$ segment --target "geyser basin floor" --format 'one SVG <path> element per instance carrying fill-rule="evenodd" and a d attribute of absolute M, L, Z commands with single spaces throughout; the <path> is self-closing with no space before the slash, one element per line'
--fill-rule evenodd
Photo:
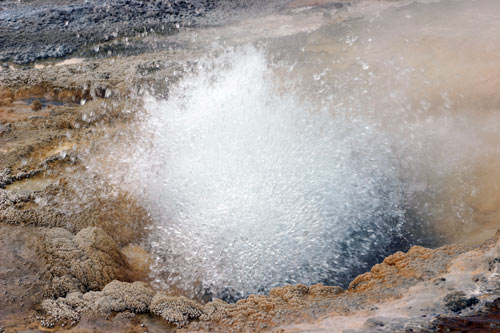
<path fill-rule="evenodd" d="M 380 322 L 389 330 L 433 328 L 434 313 L 452 317 L 477 313 L 498 293 L 496 281 L 498 250 L 491 244 L 471 251 L 457 246 L 435 250 L 414 249 L 407 255 L 397 254 L 358 279 L 347 292 L 334 288 L 296 286 L 274 290 L 269 296 L 253 296 L 236 304 L 210 303 L 205 306 L 179 297 L 167 298 L 164 290 L 151 290 L 151 286 L 111 283 L 111 279 L 150 281 L 128 249 L 133 248 L 148 260 L 154 238 L 145 239 L 144 225 L 159 227 L 158 215 L 164 214 L 151 192 L 122 191 L 115 183 L 132 184 L 139 178 L 129 166 L 115 169 L 118 152 L 128 156 L 149 139 L 150 129 L 162 129 L 162 118 L 180 120 L 171 133 L 158 132 L 159 138 L 172 138 L 186 130 L 186 122 L 176 114 L 160 112 L 166 106 L 185 105 L 187 120 L 193 115 L 196 87 L 221 97 L 216 87 L 230 87 L 234 100 L 207 98 L 212 117 L 194 120 L 193 125 L 231 123 L 233 128 L 208 131 L 213 141 L 231 153 L 224 136 L 237 130 L 247 136 L 234 136 L 241 142 L 249 136 L 250 164 L 236 163 L 242 170 L 235 170 L 222 159 L 219 164 L 246 184 L 239 171 L 256 170 L 255 136 L 273 128 L 271 139 L 288 143 L 312 161 L 318 161 L 304 147 L 327 152 L 324 156 L 342 157 L 339 170 L 360 170 L 359 174 L 341 173 L 338 182 L 381 191 L 357 193 L 348 186 L 331 198 L 338 200 L 354 192 L 353 203 L 368 202 L 361 199 L 386 198 L 367 208 L 390 207 L 396 201 L 403 214 L 381 224 L 431 227 L 423 236 L 445 235 L 444 242 L 482 243 L 498 225 L 498 104 L 497 2 L 489 1 L 450 1 L 404 4 L 367 1 L 335 13 L 334 7 L 295 9 L 260 20 L 257 16 L 232 26 L 205 30 L 184 30 L 177 36 L 189 52 L 180 50 L 47 68 L 19 70 L 12 69 L 0 71 L 2 112 L 17 98 L 39 98 L 54 93 L 82 104 L 57 105 L 42 117 L 32 118 L 8 116 L 9 124 L 0 124 L 0 186 L 43 170 L 62 180 L 39 191 L 20 193 L 0 190 L 1 263 L 0 302 L 0 326 L 12 330 L 64 323 L 66 329 L 80 319 L 77 329 L 144 331 L 143 327 L 168 329 L 168 322 L 196 321 L 187 329 L 263 330 L 285 325 L 287 330 L 303 330 L 305 326 L 291 327 L 292 322 L 313 321 L 333 311 L 337 316 L 356 315 L 334 319 L 337 328 L 380 329 Z M 219 35 L 231 45 L 260 40 L 262 31 L 271 31 L 266 42 L 231 48 L 219 41 L 215 48 L 227 49 L 214 60 L 210 44 Z M 290 169 L 280 170 L 283 153 L 271 145 L 266 151 L 276 165 L 273 175 L 290 175 Z M 325 138 L 343 139 L 329 146 L 318 140 L 317 123 L 331 116 L 336 121 L 324 121 Z M 163 168 L 150 165 L 156 155 L 145 162 L 143 170 L 160 170 L 155 191 L 165 192 Z M 191 182 L 207 175 L 203 169 L 199 175 L 187 175 L 185 189 L 203 189 L 186 197 L 196 198 L 205 188 Z M 115 142 L 129 143 L 131 132 L 157 118 L 123 151 Z M 205 161 L 213 162 L 214 148 L 195 137 L 185 137 L 186 142 L 196 142 L 209 153 Z M 457 314 L 446 305 L 446 298 L 470 305 Z M 317 202 L 318 211 L 356 212 L 348 207 L 324 206 Z M 150 86 L 157 90 L 144 104 L 138 88 Z M 235 100 L 246 112 L 224 120 Z M 331 330 L 332 321 L 325 318 L 307 329 Z M 202 81 L 206 69 L 197 65 L 213 66 L 213 86 Z M 306 185 L 318 175 L 299 173 Z M 308 24 L 286 28 L 286 23 L 297 19 Z M 249 81 L 260 83 L 255 91 L 244 91 Z M 244 193 L 248 189 L 228 186 L 228 192 Z M 87 170 L 100 158 L 104 168 Z M 330 166 L 315 165 L 311 170 L 329 171 Z M 304 127 L 298 127 L 296 114 L 303 114 Z M 44 311 L 32 313 L 46 297 Z M 407 309 L 405 302 L 414 296 L 417 302 Z M 276 110 L 274 124 L 265 111 Z M 156 258 L 165 256 L 161 247 L 153 252 Z M 190 161 L 191 156 L 179 156 L 177 162 Z M 256 117 L 237 124 L 245 114 Z M 145 150 L 163 147 L 161 140 Z M 156 274 L 160 281 L 168 281 L 168 276 Z M 134 315 L 130 312 L 146 310 L 147 314 Z M 185 169 L 200 170 L 199 163 Z M 406 296 L 393 304 L 380 304 Z M 160 149 L 158 159 L 169 155 Z M 106 320 L 107 311 L 118 311 Z M 244 70 L 246 62 L 256 70 Z M 364 183 L 383 178 L 385 182 Z M 185 86 L 185 98 L 178 92 Z M 257 96 L 251 105 L 243 103 Z M 184 66 L 187 58 L 194 66 Z M 146 105 L 146 113 L 136 111 Z M 119 149 L 110 155 L 109 147 Z M 421 237 L 409 235 L 411 241 Z"/>

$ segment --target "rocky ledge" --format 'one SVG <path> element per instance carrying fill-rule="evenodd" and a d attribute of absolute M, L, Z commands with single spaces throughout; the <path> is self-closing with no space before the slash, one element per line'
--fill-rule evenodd
<path fill-rule="evenodd" d="M 179 296 L 170 296 L 163 291 L 155 291 L 142 282 L 129 283 L 113 281 L 98 292 L 91 291 L 86 293 L 74 292 L 55 300 L 45 300 L 41 305 L 47 316 L 42 323 L 51 327 L 64 323 L 74 325 L 85 315 L 109 315 L 124 312 L 132 314 L 145 313 L 162 317 L 166 321 L 186 330 L 229 331 L 256 331 L 275 330 L 295 332 L 304 331 L 328 331 L 332 328 L 364 332 L 369 331 L 422 331 L 437 330 L 450 320 L 465 319 L 480 314 L 487 315 L 499 300 L 500 244 L 500 233 L 483 245 L 472 249 L 458 246 L 446 246 L 433 250 L 415 246 L 406 253 L 398 252 L 388 257 L 380 264 L 375 265 L 371 271 L 357 277 L 346 291 L 339 287 L 318 285 L 293 285 L 272 289 L 269 295 L 253 295 L 234 304 L 230 304 L 217 300 L 204 304 Z"/>

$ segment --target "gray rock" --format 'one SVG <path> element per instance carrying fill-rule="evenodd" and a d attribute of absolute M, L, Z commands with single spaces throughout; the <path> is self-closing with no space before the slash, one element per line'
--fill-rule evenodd
<path fill-rule="evenodd" d="M 464 293 L 459 291 L 460 292 L 454 292 L 449 294 L 445 296 L 443 300 L 445 304 L 446 307 L 450 310 L 454 312 L 458 312 L 464 309 L 472 306 L 478 303 L 479 301 L 476 297 L 472 297 L 468 298 Z"/>
<path fill-rule="evenodd" d="M 11 61 L 21 64 L 49 57 L 65 57 L 88 44 L 110 40 L 119 36 L 135 35 L 139 31 L 160 31 L 157 26 L 173 24 L 190 17 L 195 18 L 214 7 L 214 1 L 208 0 L 143 1 L 137 0 L 130 1 L 114 0 L 104 2 L 96 0 L 59 1 L 37 0 L 26 2 L 7 0 L 0 4 L 0 61 Z"/>
<path fill-rule="evenodd" d="M 11 130 L 11 124 L 9 123 L 5 124 L 0 124 L 0 134 L 9 133 Z"/>

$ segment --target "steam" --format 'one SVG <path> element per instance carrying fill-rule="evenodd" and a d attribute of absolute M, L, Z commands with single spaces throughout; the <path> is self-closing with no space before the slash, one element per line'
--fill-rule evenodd
<path fill-rule="evenodd" d="M 355 21 L 344 25 L 331 24 L 318 28 L 316 19 L 314 31 L 282 37 L 272 42 L 213 47 L 193 65 L 186 65 L 183 78 L 170 88 L 167 99 L 151 93 L 144 98 L 144 112 L 139 112 L 136 123 L 120 137 L 122 141 L 106 144 L 103 149 L 111 183 L 132 195 L 148 212 L 153 222 L 148 238 L 155 261 L 152 271 L 156 284 L 178 288 L 191 296 L 215 296 L 229 299 L 262 292 L 287 283 L 322 283 L 345 285 L 356 275 L 363 272 L 387 255 L 415 244 L 432 246 L 442 242 L 440 230 L 451 224 L 457 230 L 473 222 L 472 209 L 465 199 L 475 191 L 473 162 L 484 152 L 482 130 L 495 133 L 494 117 L 477 120 L 473 114 L 463 111 L 471 106 L 463 102 L 468 80 L 461 84 L 449 78 L 458 73 L 467 79 L 470 72 L 461 72 L 460 57 L 455 63 L 436 57 L 428 59 L 425 39 L 411 17 L 422 26 L 440 24 L 424 21 L 434 5 L 417 5 L 390 10 L 372 23 Z M 438 45 L 452 49 L 464 40 L 458 35 L 442 37 L 447 42 Z M 450 13 L 449 26 L 463 22 L 463 12 Z M 86 162 L 90 171 L 102 168 L 101 160 L 89 158 Z M 473 46 L 482 41 L 467 39 Z M 471 36 L 469 26 L 462 36 Z"/>

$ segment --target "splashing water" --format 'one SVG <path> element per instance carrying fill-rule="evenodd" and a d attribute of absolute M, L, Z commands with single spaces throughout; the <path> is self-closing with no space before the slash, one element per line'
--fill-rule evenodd
<path fill-rule="evenodd" d="M 215 296 L 230 300 L 288 283 L 324 283 L 345 285 L 355 276 L 394 251 L 407 249 L 412 244 L 433 245 L 438 237 L 430 224 L 450 215 L 445 206 L 452 202 L 452 210 L 461 224 L 467 221 L 467 207 L 457 194 L 471 193 L 469 161 L 475 158 L 478 134 L 485 128 L 481 122 L 472 123 L 466 113 L 449 116 L 449 111 L 463 88 L 437 70 L 433 59 L 427 59 L 426 37 L 420 38 L 421 28 L 407 20 L 428 18 L 428 8 L 423 5 L 412 7 L 411 15 L 401 16 L 408 8 L 396 8 L 389 18 L 383 16 L 372 25 L 343 29 L 329 26 L 319 29 L 304 40 L 300 32 L 292 38 L 285 37 L 268 45 L 216 48 L 197 61 L 192 70 L 186 68 L 183 78 L 170 88 L 167 99 L 151 94 L 144 98 L 144 113 L 140 113 L 130 136 L 104 150 L 107 164 L 113 169 L 111 182 L 134 196 L 149 213 L 153 223 L 148 238 L 156 261 L 152 270 L 156 282 L 164 287 L 180 288 L 190 296 Z M 463 68 L 442 60 L 444 70 L 459 72 Z M 463 43 L 460 35 L 446 35 L 442 38 Z M 99 163 L 86 160 L 90 169 L 99 169 Z M 415 40 L 413 53 L 407 49 L 410 38 Z M 451 95 L 441 86 L 446 84 L 455 95 Z"/>
<path fill-rule="evenodd" d="M 188 76 L 173 90 L 167 100 L 158 100 L 151 96 L 145 99 L 147 114 L 140 125 L 143 141 L 137 145 L 130 159 L 131 177 L 126 188 L 134 193 L 144 193 L 141 199 L 155 221 L 152 244 L 157 259 L 155 270 L 163 281 L 189 291 L 207 290 L 220 297 L 227 293 L 241 296 L 287 283 L 345 282 L 361 269 L 375 262 L 398 244 L 407 242 L 404 232 L 406 220 L 400 201 L 404 196 L 390 155 L 381 152 L 390 150 L 390 142 L 373 124 L 359 117 L 350 119 L 300 100 L 291 92 L 280 93 L 273 82 L 273 74 L 262 52 L 252 46 L 227 52 L 214 58 L 210 57 L 201 62 L 196 73 Z"/>

